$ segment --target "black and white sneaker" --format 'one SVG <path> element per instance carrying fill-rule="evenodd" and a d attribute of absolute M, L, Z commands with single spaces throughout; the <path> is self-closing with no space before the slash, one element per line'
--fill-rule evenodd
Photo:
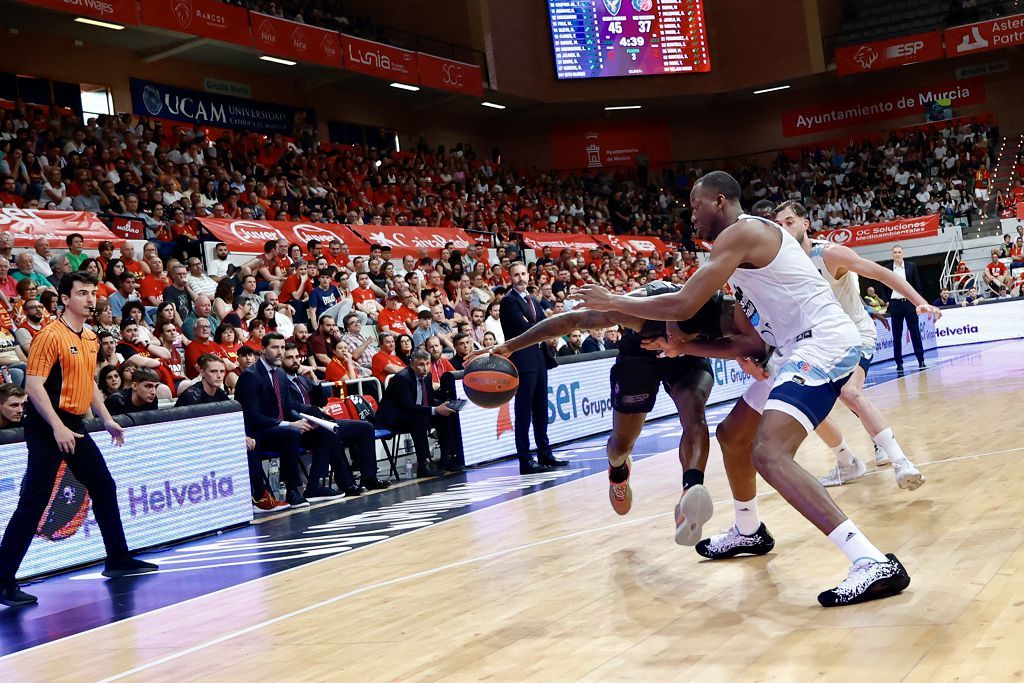
<path fill-rule="evenodd" d="M 766 554 L 774 548 L 775 541 L 762 522 L 754 534 L 748 535 L 741 534 L 735 526 L 723 533 L 700 541 L 695 547 L 696 552 L 703 557 L 714 560 L 729 559 L 741 554 L 760 555 Z"/>
<path fill-rule="evenodd" d="M 824 607 L 849 605 L 893 596 L 905 590 L 910 585 L 910 578 L 904 567 L 893 554 L 887 554 L 887 561 L 866 563 L 852 566 L 846 579 L 836 587 L 818 595 L 818 601 Z"/>

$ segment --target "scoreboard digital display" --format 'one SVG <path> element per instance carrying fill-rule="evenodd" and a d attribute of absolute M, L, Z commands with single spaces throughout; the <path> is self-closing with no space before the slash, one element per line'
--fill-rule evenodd
<path fill-rule="evenodd" d="M 711 71 L 702 0 L 548 0 L 557 75 L 558 79 L 576 79 L 703 72 Z"/>

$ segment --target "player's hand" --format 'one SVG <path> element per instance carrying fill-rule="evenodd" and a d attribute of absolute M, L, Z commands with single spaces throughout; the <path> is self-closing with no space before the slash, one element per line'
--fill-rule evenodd
<path fill-rule="evenodd" d="M 572 300 L 580 301 L 586 307 L 594 311 L 603 312 L 613 310 L 615 296 L 608 290 L 600 285 L 588 284 L 579 289 L 576 295 L 569 297 Z"/>
<path fill-rule="evenodd" d="M 442 404 L 433 408 L 436 415 L 444 416 L 446 417 L 452 415 L 456 411 L 454 411 L 446 405 Z"/>
<path fill-rule="evenodd" d="M 677 357 L 684 354 L 679 345 L 673 344 L 663 337 L 649 339 L 642 341 L 641 346 L 645 349 L 651 351 L 659 351 L 659 357 L 666 358 Z"/>
<path fill-rule="evenodd" d="M 122 446 L 124 443 L 124 430 L 115 420 L 104 421 L 104 427 L 111 437 L 111 442 L 117 446 Z"/>
<path fill-rule="evenodd" d="M 54 437 L 59 449 L 63 453 L 70 454 L 74 452 L 76 445 L 76 439 L 83 438 L 84 435 L 72 431 L 64 425 L 61 425 L 54 430 Z"/>
<path fill-rule="evenodd" d="M 942 314 L 941 310 L 939 308 L 929 304 L 925 304 L 916 307 L 916 311 L 918 315 L 924 315 L 928 317 L 933 321 L 937 321 L 941 318 Z"/>
<path fill-rule="evenodd" d="M 252 437 L 246 436 L 245 439 L 246 447 L 248 451 L 254 451 L 256 447 L 256 441 Z"/>
<path fill-rule="evenodd" d="M 758 381 L 768 379 L 771 374 L 757 361 L 750 356 L 736 358 L 736 362 L 740 365 L 741 369 Z"/>

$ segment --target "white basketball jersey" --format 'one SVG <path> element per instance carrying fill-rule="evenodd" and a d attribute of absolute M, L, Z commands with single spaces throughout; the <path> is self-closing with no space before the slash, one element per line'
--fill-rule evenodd
<path fill-rule="evenodd" d="M 738 219 L 758 220 L 778 231 L 781 236 L 780 248 L 772 262 L 761 268 L 737 268 L 729 281 L 736 294 L 737 302 L 765 342 L 777 348 L 781 356 L 787 357 L 795 343 L 811 335 L 817 345 L 842 349 L 860 346 L 860 337 L 849 316 L 843 311 L 831 289 L 794 237 L 774 222 L 759 217 L 743 214 Z"/>
<path fill-rule="evenodd" d="M 843 276 L 837 279 L 832 275 L 824 262 L 824 251 L 832 243 L 822 240 L 811 240 L 812 247 L 809 255 L 816 268 L 825 280 L 830 285 L 835 296 L 844 311 L 854 323 L 861 336 L 862 344 L 868 344 L 873 348 L 877 339 L 877 330 L 874 322 L 868 314 L 860 297 L 859 278 L 857 273 L 847 270 Z"/>

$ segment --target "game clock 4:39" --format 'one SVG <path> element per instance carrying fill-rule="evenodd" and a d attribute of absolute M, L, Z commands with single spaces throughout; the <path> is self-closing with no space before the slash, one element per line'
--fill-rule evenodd
<path fill-rule="evenodd" d="M 710 71 L 706 31 L 702 0 L 548 0 L 557 78 L 570 79 L 704 72 Z"/>

